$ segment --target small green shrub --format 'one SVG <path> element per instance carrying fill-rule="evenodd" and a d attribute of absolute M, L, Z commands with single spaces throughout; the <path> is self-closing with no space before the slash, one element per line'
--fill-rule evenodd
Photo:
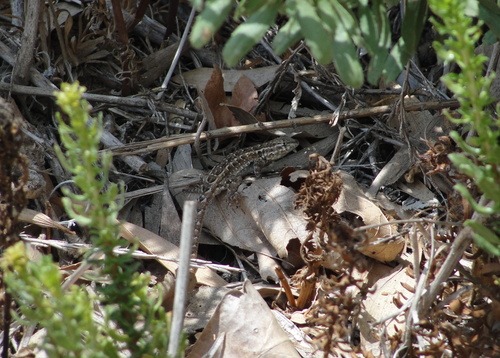
<path fill-rule="evenodd" d="M 286 16 L 286 22 L 280 29 L 274 39 L 272 45 L 276 54 L 280 55 L 300 40 L 304 39 L 312 54 L 319 63 L 326 64 L 333 62 L 339 75 L 346 84 L 353 87 L 361 87 L 364 82 L 364 72 L 358 57 L 360 49 L 365 49 L 370 56 L 370 61 L 367 73 L 367 80 L 374 85 L 383 76 L 389 81 L 395 79 L 417 47 L 423 27 L 427 18 L 427 1 L 408 1 L 405 15 L 401 26 L 402 32 L 398 41 L 392 45 L 386 2 L 382 0 L 369 1 L 293 0 L 282 1 L 278 0 L 246 0 L 237 3 L 234 13 L 235 20 L 245 17 L 244 21 L 235 29 L 223 50 L 223 57 L 228 65 L 233 66 L 256 44 L 261 40 L 269 29 L 274 26 L 278 15 Z M 204 46 L 221 26 L 233 9 L 234 2 L 230 0 L 209 0 L 205 1 L 193 1 L 195 7 L 200 11 L 190 37 L 192 45 L 196 48 Z"/>
<path fill-rule="evenodd" d="M 319 63 L 325 64 L 333 62 L 338 74 L 345 84 L 356 88 L 363 85 L 365 78 L 359 58 L 359 50 L 365 50 L 368 55 L 369 63 L 366 69 L 366 80 L 374 85 L 382 78 L 389 83 L 396 78 L 417 49 L 423 29 L 428 17 L 428 6 L 426 0 L 411 0 L 403 2 L 392 0 L 361 0 L 357 1 L 341 0 L 245 0 L 237 2 L 230 0 L 192 0 L 193 6 L 200 11 L 190 36 L 191 43 L 196 48 L 200 48 L 209 42 L 234 9 L 233 18 L 236 22 L 244 19 L 231 35 L 223 50 L 223 58 L 229 66 L 233 66 L 263 38 L 269 29 L 275 27 L 276 20 L 279 16 L 285 21 L 272 41 L 272 46 L 275 53 L 280 55 L 303 38 L 312 54 Z M 496 3 L 490 0 L 463 1 L 469 7 L 475 8 L 476 14 L 490 27 L 489 38 L 500 38 L 500 9 Z M 403 15 L 399 33 L 392 34 L 389 26 L 388 9 L 394 6 L 401 6 Z"/>
<path fill-rule="evenodd" d="M 482 22 L 474 23 L 472 18 L 465 15 L 471 13 L 471 9 L 466 10 L 467 2 L 459 0 L 430 0 L 430 6 L 435 15 L 440 18 L 441 22 L 434 19 L 433 22 L 438 32 L 447 38 L 443 43 L 435 42 L 434 46 L 440 58 L 447 62 L 455 62 L 461 69 L 461 73 L 449 73 L 441 79 L 454 94 L 460 103 L 459 118 L 455 118 L 447 113 L 450 120 L 463 125 L 472 130 L 473 135 L 465 139 L 456 131 L 452 132 L 451 136 L 457 143 L 462 152 L 450 154 L 450 158 L 459 171 L 469 176 L 488 200 L 490 205 L 481 205 L 474 199 L 469 191 L 462 183 L 454 186 L 471 204 L 474 210 L 482 214 L 494 217 L 500 215 L 500 132 L 498 120 L 487 107 L 493 102 L 489 90 L 494 74 L 488 78 L 483 76 L 484 63 L 488 59 L 483 55 L 475 55 L 474 50 L 480 38 Z M 500 255 L 500 239 L 498 235 L 500 227 L 488 227 L 473 220 L 468 220 L 464 223 L 473 228 L 475 240 L 478 245 L 492 254 Z M 500 108 L 497 105 L 497 114 Z"/>
<path fill-rule="evenodd" d="M 59 158 L 67 170 L 71 173 L 79 191 L 78 195 L 65 188 L 64 206 L 68 214 L 88 230 L 95 249 L 84 259 L 92 264 L 97 264 L 107 284 L 97 284 L 96 295 L 91 295 L 82 287 L 74 285 L 68 291 L 62 288 L 62 278 L 57 266 L 47 257 L 35 262 L 28 259 L 21 243 L 6 250 L 2 263 L 8 288 L 19 306 L 21 314 L 18 319 L 45 329 L 46 334 L 41 348 L 51 357 L 119 357 L 125 355 L 132 357 L 166 356 L 168 341 L 169 324 L 166 313 L 161 306 L 159 297 L 149 297 L 148 292 L 149 276 L 137 272 L 131 254 L 133 247 L 128 255 L 118 255 L 112 251 L 116 246 L 128 246 L 128 242 L 119 241 L 119 228 L 116 220 L 120 206 L 118 185 L 107 182 L 112 158 L 109 153 L 99 154 L 99 143 L 102 132 L 102 118 L 90 118 L 89 113 L 90 105 L 80 97 L 85 90 L 77 84 L 62 84 L 62 91 L 56 94 L 58 104 L 67 117 L 68 125 L 58 113 L 60 137 L 65 149 L 56 148 Z M 94 318 L 95 306 L 102 306 L 103 323 L 98 323 Z"/>

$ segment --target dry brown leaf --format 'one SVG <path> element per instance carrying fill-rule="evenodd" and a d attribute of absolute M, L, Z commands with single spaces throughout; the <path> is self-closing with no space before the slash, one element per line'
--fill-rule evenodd
<path fill-rule="evenodd" d="M 344 186 L 338 201 L 333 206 L 339 214 L 345 211 L 353 213 L 361 217 L 365 225 L 376 225 L 388 223 L 388 220 L 378 206 L 366 196 L 352 176 L 344 172 L 340 171 L 340 173 Z M 366 255 L 382 262 L 388 262 L 394 260 L 402 250 L 404 245 L 404 241 L 400 239 L 375 245 L 374 242 L 380 239 L 389 237 L 397 233 L 392 225 L 382 225 L 366 230 L 369 240 L 369 244 L 359 249 L 360 252 Z"/>
<path fill-rule="evenodd" d="M 287 247 L 291 239 L 298 239 L 301 243 L 307 236 L 306 225 L 307 223 L 300 210 L 295 209 L 295 194 L 291 189 L 280 184 L 282 178 L 269 178 L 256 180 L 247 186 L 241 187 L 241 204 L 242 210 L 250 215 L 253 221 L 259 228 L 277 252 L 280 258 L 287 258 L 288 254 Z"/>
<path fill-rule="evenodd" d="M 72 21 L 72 17 L 82 12 L 83 11 L 83 7 L 71 2 L 58 2 L 54 4 L 54 8 L 57 16 L 50 16 L 48 11 L 42 13 L 44 20 L 43 24 L 50 24 L 48 31 L 50 32 L 55 29 L 55 19 L 59 26 L 64 26 L 67 21 Z"/>
<path fill-rule="evenodd" d="M 226 193 L 220 193 L 209 206 L 204 219 L 204 227 L 223 242 L 238 248 L 258 253 L 260 275 L 265 279 L 277 279 L 274 269 L 276 262 L 268 259 L 277 255 L 282 258 L 288 258 L 287 245 L 292 238 L 302 240 L 306 236 L 305 227 L 305 222 L 300 211 L 294 210 L 294 192 L 288 188 L 280 185 L 280 178 L 272 178 L 268 179 L 257 179 L 248 185 L 242 184 L 232 200 Z M 180 203 L 187 199 L 196 200 L 199 194 L 176 190 L 172 190 L 176 200 Z M 176 182 L 177 178 L 183 178 L 185 171 L 180 171 L 171 176 L 171 182 Z"/>
<path fill-rule="evenodd" d="M 179 259 L 179 248 L 163 238 L 139 226 L 126 222 L 122 222 L 120 226 L 121 235 L 128 240 L 133 242 L 138 238 L 140 248 L 146 252 L 149 253 L 173 259 Z M 201 284 L 216 287 L 224 286 L 226 283 L 217 273 L 207 268 L 201 268 L 196 271 L 197 281 Z M 162 260 L 157 261 L 174 274 L 175 274 L 178 266 L 178 264 L 174 262 Z"/>
<path fill-rule="evenodd" d="M 232 92 L 232 98 L 231 103 L 233 106 L 237 106 L 246 111 L 250 112 L 257 106 L 258 102 L 258 94 L 255 86 L 249 78 L 243 75 L 240 78 L 236 84 Z"/>
<path fill-rule="evenodd" d="M 221 106 L 221 103 L 228 103 L 229 101 L 225 94 L 223 83 L 224 82 L 221 70 L 218 66 L 214 66 L 212 75 L 204 88 L 203 92 L 211 112 L 215 120 L 216 128 L 221 128 L 239 125 L 230 110 L 224 106 Z"/>
<path fill-rule="evenodd" d="M 215 65 L 211 76 L 207 82 L 202 93 L 207 103 L 211 113 L 215 120 L 215 128 L 221 128 L 245 124 L 250 124 L 265 120 L 265 115 L 262 113 L 255 118 L 251 113 L 258 103 L 258 94 L 254 84 L 248 77 L 241 75 L 234 86 L 231 99 L 227 97 L 224 90 L 224 80 L 221 69 Z"/>
<path fill-rule="evenodd" d="M 70 234 L 75 235 L 75 233 L 67 228 L 61 225 L 57 222 L 53 220 L 48 216 L 42 213 L 30 209 L 24 208 L 18 217 L 21 222 L 25 222 L 37 225 L 42 227 L 58 229 L 66 233 Z"/>
<path fill-rule="evenodd" d="M 217 308 L 210 321 L 193 347 L 188 357 L 202 357 L 216 344 L 221 343 L 210 356 L 219 358 L 226 357 L 284 357 L 288 358 L 300 356 L 297 352 L 265 302 L 249 281 L 245 281 L 243 292 L 234 290 L 226 295 Z"/>
<path fill-rule="evenodd" d="M 99 59 L 104 57 L 108 55 L 109 51 L 105 49 L 98 50 L 103 46 L 106 40 L 104 36 L 100 36 L 95 38 L 91 38 L 87 36 L 81 39 L 73 39 L 70 41 L 71 47 L 80 64 L 89 61 L 89 59 Z"/>
<path fill-rule="evenodd" d="M 232 93 L 232 97 L 230 103 L 233 106 L 239 107 L 246 112 L 251 113 L 257 107 L 258 103 L 258 93 L 256 88 L 253 82 L 246 76 L 242 75 L 235 85 Z M 264 113 L 261 113 L 255 118 L 259 121 L 264 121 L 265 117 Z"/>
<path fill-rule="evenodd" d="M 223 105 L 228 108 L 233 114 L 236 119 L 243 125 L 252 124 L 258 123 L 258 122 L 257 118 L 250 113 L 246 111 L 239 107 L 228 104 Z"/>

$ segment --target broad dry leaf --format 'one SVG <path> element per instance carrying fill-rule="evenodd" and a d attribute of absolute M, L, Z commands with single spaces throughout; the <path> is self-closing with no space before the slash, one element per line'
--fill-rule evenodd
<path fill-rule="evenodd" d="M 415 112 L 409 112 L 405 114 L 405 132 L 409 137 L 408 141 L 412 140 L 412 143 L 416 143 L 416 149 L 424 153 L 428 146 L 420 139 L 424 138 L 427 140 L 434 141 L 444 133 L 448 133 L 453 126 L 452 122 L 447 120 L 442 114 L 433 115 L 428 111 L 417 111 Z M 375 178 L 367 192 L 370 197 L 375 197 L 381 186 L 392 184 L 399 180 L 410 168 L 414 163 L 416 158 L 413 154 L 414 148 L 409 149 L 408 146 L 402 146 L 388 162 Z M 401 120 L 399 116 L 393 116 L 395 122 L 387 124 L 399 130 L 401 124 L 398 122 Z M 415 97 L 407 97 L 404 104 L 417 104 L 421 102 Z"/>
<path fill-rule="evenodd" d="M 258 103 L 258 93 L 256 88 L 253 82 L 246 76 L 242 75 L 235 85 L 233 90 L 231 99 L 230 104 L 240 108 L 246 112 L 251 113 L 257 107 Z M 264 121 L 265 117 L 264 113 L 260 113 L 256 118 L 257 121 Z"/>
<path fill-rule="evenodd" d="M 393 268 L 377 262 L 373 262 L 373 264 L 368 271 L 361 275 L 359 273 L 353 277 L 361 280 L 374 289 L 369 291 L 364 301 L 358 322 L 361 336 L 361 344 L 365 350 L 374 352 L 375 356 L 379 356 L 381 343 L 380 337 L 385 329 L 388 337 L 399 331 L 404 331 L 406 323 L 405 321 L 406 313 L 400 311 L 401 306 L 407 302 L 414 294 L 403 287 L 406 286 L 414 287 L 415 279 L 409 276 L 406 271 L 405 267 L 399 266 Z"/>
<path fill-rule="evenodd" d="M 251 216 L 252 220 L 259 228 L 277 252 L 280 258 L 288 258 L 287 247 L 291 239 L 298 239 L 301 243 L 307 236 L 306 225 L 307 223 L 300 210 L 295 209 L 295 193 L 289 188 L 280 184 L 282 178 L 270 178 L 257 180 L 248 185 L 241 188 L 241 205 L 244 212 Z"/>
<path fill-rule="evenodd" d="M 270 310 L 267 304 L 262 298 L 249 281 L 245 281 L 243 292 L 234 290 L 226 295 L 217 308 L 210 321 L 193 347 L 188 357 L 202 357 L 212 348 L 216 342 L 221 344 L 211 353 L 213 358 L 232 357 L 281 357 L 285 358 L 300 357 L 292 344 Z"/>
<path fill-rule="evenodd" d="M 370 187 L 367 192 L 367 195 L 371 197 L 375 197 L 380 188 L 385 185 L 389 185 L 394 183 L 402 177 L 406 173 L 413 163 L 410 159 L 411 155 L 409 150 L 407 146 L 404 146 L 396 152 L 396 153 L 385 165 L 372 182 Z"/>
<path fill-rule="evenodd" d="M 226 294 L 232 291 L 228 288 L 224 287 L 217 287 L 201 286 L 188 296 L 188 305 L 186 310 L 183 329 L 188 333 L 195 333 L 206 327 L 217 307 Z"/>
<path fill-rule="evenodd" d="M 274 269 L 276 265 L 275 261 L 268 258 L 278 256 L 285 259 L 288 257 L 287 245 L 291 239 L 303 240 L 306 235 L 305 228 L 306 223 L 301 212 L 294 209 L 293 204 L 295 197 L 294 192 L 288 188 L 280 185 L 280 178 L 271 178 L 269 179 L 258 179 L 248 184 L 241 184 L 236 193 L 232 195 L 225 192 L 217 196 L 209 206 L 205 215 L 203 226 L 223 242 L 235 247 L 257 253 L 261 277 L 277 279 Z M 172 191 L 179 204 L 188 199 L 196 200 L 200 194 L 190 193 L 178 189 Z M 171 183 L 175 183 L 178 178 L 183 179 L 185 171 L 180 171 L 171 176 Z"/>
<path fill-rule="evenodd" d="M 339 214 L 345 211 L 353 213 L 361 217 L 365 225 L 381 225 L 374 228 L 368 229 L 366 233 L 369 239 L 369 244 L 359 249 L 360 252 L 366 255 L 382 262 L 388 262 L 394 260 L 399 254 L 403 248 L 404 244 L 404 240 L 393 240 L 379 244 L 372 244 L 377 240 L 393 236 L 396 232 L 392 225 L 387 225 L 388 221 L 384 214 L 376 204 L 365 195 L 352 176 L 344 172 L 339 171 L 343 182 L 343 189 L 337 202 L 333 206 Z"/>
<path fill-rule="evenodd" d="M 272 258 L 277 256 L 277 251 L 272 246 L 259 226 L 243 207 L 243 203 L 246 199 L 238 193 L 239 197 L 237 201 L 229 199 L 227 195 L 223 194 L 219 195 L 212 203 L 209 208 L 205 217 L 204 225 L 211 233 L 222 241 L 232 246 L 256 253 L 259 265 L 259 274 L 263 279 L 277 282 L 278 278 L 275 272 L 277 264 Z"/>
<path fill-rule="evenodd" d="M 30 223 L 41 227 L 58 229 L 68 234 L 75 235 L 75 233 L 57 222 L 53 220 L 48 216 L 44 214 L 30 209 L 24 208 L 21 212 L 19 216 L 19 221 Z"/>
<path fill-rule="evenodd" d="M 232 105 L 228 104 L 225 104 L 225 108 L 226 106 L 233 114 L 236 119 L 243 125 L 254 124 L 259 122 L 255 116 L 249 112 L 248 112 L 237 106 Z M 266 131 L 266 133 L 270 133 L 268 132 Z"/>
<path fill-rule="evenodd" d="M 170 66 L 179 46 L 178 42 L 175 43 L 164 48 L 159 49 L 142 59 L 141 64 L 140 75 L 139 82 L 142 87 L 147 88 L 160 78 Z"/>
<path fill-rule="evenodd" d="M 305 227 L 306 223 L 300 211 L 294 209 L 295 194 L 292 190 L 280 184 L 280 178 L 271 178 L 267 179 L 258 179 L 248 184 L 241 185 L 236 195 L 237 202 L 232 202 L 227 195 L 220 195 L 212 204 L 207 212 L 204 224 L 213 234 L 228 244 L 250 251 L 261 253 L 286 259 L 288 255 L 287 246 L 291 239 L 303 240 L 307 234 Z"/>
<path fill-rule="evenodd" d="M 214 66 L 212 75 L 204 88 L 203 93 L 215 121 L 216 128 L 221 128 L 239 125 L 240 123 L 236 121 L 231 111 L 226 107 L 220 105 L 229 102 L 228 98 L 226 96 L 223 85 L 224 80 L 223 79 L 221 70 L 218 66 Z"/>
<path fill-rule="evenodd" d="M 172 259 L 179 259 L 179 248 L 163 238 L 139 226 L 126 222 L 122 222 L 120 228 L 122 236 L 133 243 L 138 238 L 140 248 L 148 253 L 166 257 Z M 201 284 L 215 287 L 224 286 L 226 283 L 217 273 L 207 268 L 201 268 L 196 271 L 196 279 Z M 175 274 L 178 267 L 178 264 L 174 262 L 162 260 L 157 261 L 174 274 Z"/>
<path fill-rule="evenodd" d="M 257 88 L 264 85 L 273 79 L 279 66 L 269 66 L 260 68 L 245 70 L 222 70 L 222 75 L 224 79 L 224 86 L 223 90 L 226 92 L 232 92 L 237 82 L 243 75 L 249 78 Z M 185 82 L 190 85 L 199 88 L 205 88 L 213 72 L 213 68 L 199 68 L 184 73 L 181 75 L 177 75 L 172 78 L 172 81 L 182 84 L 184 79 Z"/>
<path fill-rule="evenodd" d="M 258 92 L 252 80 L 245 75 L 241 75 L 232 89 L 232 98 L 226 97 L 224 86 L 224 80 L 221 69 L 215 65 L 211 75 L 204 87 L 203 94 L 212 115 L 215 119 L 215 124 L 216 128 L 221 128 L 245 124 L 250 124 L 265 120 L 265 115 L 262 113 L 255 118 L 251 113 L 258 104 Z"/>
<path fill-rule="evenodd" d="M 401 182 L 397 184 L 398 189 L 399 189 L 411 196 L 414 200 L 405 200 L 402 204 L 402 208 L 405 210 L 412 210 L 419 211 L 423 209 L 431 207 L 435 207 L 441 205 L 435 194 L 424 184 L 419 180 L 415 180 L 411 183 L 403 183 Z"/>
<path fill-rule="evenodd" d="M 55 19 L 59 26 L 63 27 L 68 20 L 72 21 L 72 18 L 83 11 L 83 7 L 71 2 L 61 1 L 62 2 L 57 2 L 53 5 L 56 12 L 56 16 L 50 16 L 54 15 L 47 11 L 42 12 L 44 20 L 43 24 L 49 24 L 49 32 L 52 32 L 55 28 Z M 50 20 L 47 19 L 49 16 Z"/>

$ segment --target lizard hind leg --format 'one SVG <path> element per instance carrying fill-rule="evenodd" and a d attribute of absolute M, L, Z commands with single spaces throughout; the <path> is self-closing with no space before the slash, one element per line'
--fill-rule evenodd
<path fill-rule="evenodd" d="M 239 200 L 239 199 L 241 195 L 238 189 L 240 185 L 243 181 L 241 177 L 236 177 L 232 178 L 226 183 L 227 191 L 226 197 L 230 200 L 231 204 L 235 204 L 234 205 L 238 204 Z"/>

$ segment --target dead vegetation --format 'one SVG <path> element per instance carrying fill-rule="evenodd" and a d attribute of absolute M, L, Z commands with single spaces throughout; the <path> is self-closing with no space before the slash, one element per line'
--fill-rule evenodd
<path fill-rule="evenodd" d="M 23 200 L 10 194 L 7 171 L 25 160 L 13 158 L 12 138 L 22 127 L 24 155 L 30 175 L 26 187 L 29 202 L 22 214 L 24 237 L 34 255 L 52 255 L 69 277 L 81 263 L 81 251 L 90 247 L 83 229 L 60 227 L 68 218 L 62 207 L 60 185 L 71 178 L 54 155 L 53 145 L 59 142 L 52 92 L 63 82 L 78 81 L 86 87 L 93 114 L 102 113 L 105 129 L 101 148 L 115 153 L 112 181 L 124 181 L 126 202 L 121 212 L 122 236 L 130 240 L 137 236 L 141 250 L 153 256 L 143 260 L 142 270 L 153 273 L 153 285 L 164 286 L 163 306 L 173 310 L 173 284 L 180 237 L 182 201 L 199 196 L 194 190 L 204 172 L 236 148 L 285 134 L 300 139 L 300 150 L 265 168 L 270 175 L 241 184 L 234 199 L 221 194 L 207 212 L 200 256 L 220 267 L 202 262 L 191 291 L 184 326 L 191 343 L 186 356 L 199 357 L 214 348 L 214 356 L 236 357 L 251 354 L 266 356 L 363 356 L 492 357 L 500 355 L 500 318 L 499 261 L 473 245 L 470 230 L 463 227 L 463 221 L 473 216 L 472 209 L 453 188 L 457 182 L 475 188 L 469 178 L 457 172 L 446 155 L 457 150 L 448 133 L 457 126 L 446 120 L 439 110 L 459 107 L 439 81 L 443 70 L 432 50 L 433 33 L 429 24 L 414 61 L 409 63 L 405 80 L 353 90 L 342 85 L 333 67 L 320 66 L 302 44 L 277 59 L 264 42 L 252 50 L 237 69 L 225 69 L 219 52 L 233 24 L 228 21 L 210 46 L 195 51 L 181 41 L 191 9 L 188 3 L 166 2 L 79 2 L 41 3 L 26 12 L 24 24 L 11 20 L 20 15 L 14 6 L 1 7 L 0 40 L 1 102 L 2 234 L 8 239 L 17 213 L 2 209 L 12 204 L 17 211 Z M 28 348 L 33 332 L 18 327 L 10 342 L 14 354 Z M 9 180 L 15 193 L 23 175 L 19 172 Z M 76 284 L 92 286 L 83 279 Z"/>

